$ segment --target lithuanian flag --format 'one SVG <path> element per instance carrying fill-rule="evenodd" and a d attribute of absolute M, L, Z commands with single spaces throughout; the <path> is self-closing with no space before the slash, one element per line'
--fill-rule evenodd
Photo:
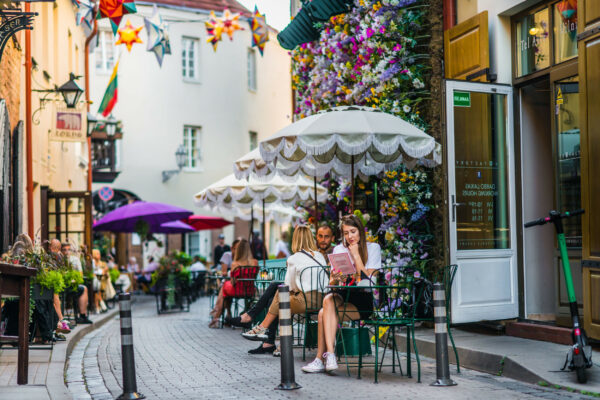
<path fill-rule="evenodd" d="M 117 61 L 114 68 L 111 76 L 106 90 L 100 105 L 98 112 L 102 114 L 105 117 L 109 116 L 113 109 L 117 101 L 118 97 L 118 90 L 117 73 L 119 62 Z"/>

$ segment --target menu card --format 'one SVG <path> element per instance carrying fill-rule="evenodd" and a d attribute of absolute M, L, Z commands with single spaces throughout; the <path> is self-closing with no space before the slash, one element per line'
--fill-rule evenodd
<path fill-rule="evenodd" d="M 333 271 L 338 271 L 345 275 L 353 275 L 356 271 L 354 264 L 352 262 L 348 253 L 344 252 L 344 253 L 333 254 L 329 254 L 328 257 Z"/>

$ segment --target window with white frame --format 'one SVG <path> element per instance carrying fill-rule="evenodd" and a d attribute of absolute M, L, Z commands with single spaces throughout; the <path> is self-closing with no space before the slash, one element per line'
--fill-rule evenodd
<path fill-rule="evenodd" d="M 250 151 L 254 150 L 258 145 L 258 139 L 257 132 L 251 131 L 249 131 L 249 137 Z"/>
<path fill-rule="evenodd" d="M 248 48 L 247 57 L 247 75 L 248 89 L 252 91 L 256 91 L 257 87 L 256 66 L 256 52 L 253 48 Z"/>
<path fill-rule="evenodd" d="M 199 164 L 201 159 L 200 146 L 200 140 L 201 130 L 199 127 L 185 126 L 184 129 L 183 145 L 186 152 L 186 160 L 183 168 L 198 170 L 200 166 Z"/>
<path fill-rule="evenodd" d="M 199 47 L 199 41 L 197 38 L 183 37 L 182 40 L 182 77 L 187 80 L 199 81 L 198 55 Z"/>
<path fill-rule="evenodd" d="M 118 57 L 118 50 L 114 44 L 115 40 L 111 31 L 107 30 L 99 30 L 97 37 L 97 45 L 94 51 L 96 63 L 96 71 L 102 73 L 111 73 Z"/>

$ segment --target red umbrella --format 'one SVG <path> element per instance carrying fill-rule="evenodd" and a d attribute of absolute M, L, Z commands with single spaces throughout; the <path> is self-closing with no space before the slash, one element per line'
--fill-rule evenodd
<path fill-rule="evenodd" d="M 193 215 L 182 221 L 191 226 L 197 231 L 201 230 L 205 230 L 218 229 L 233 223 L 220 217 L 214 217 L 197 215 Z"/>

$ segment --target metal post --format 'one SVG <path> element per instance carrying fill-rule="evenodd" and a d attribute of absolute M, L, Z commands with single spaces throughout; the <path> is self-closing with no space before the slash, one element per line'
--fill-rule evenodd
<path fill-rule="evenodd" d="M 137 392 L 133 342 L 131 312 L 131 297 L 130 293 L 121 293 L 119 296 L 120 320 L 122 359 L 123 383 L 123 393 L 118 398 L 118 400 L 145 399 L 144 395 Z"/>
<path fill-rule="evenodd" d="M 292 320 L 290 306 L 289 287 L 286 285 L 278 285 L 279 299 L 279 324 L 281 359 L 281 384 L 274 389 L 279 390 L 292 390 L 302 388 L 295 381 L 293 353 L 293 335 Z"/>
<path fill-rule="evenodd" d="M 430 385 L 434 386 L 453 386 L 457 384 L 450 378 L 448 350 L 448 342 L 446 312 L 445 290 L 443 284 L 438 282 L 434 284 L 434 298 L 433 302 L 434 308 L 435 337 L 436 341 L 436 381 Z"/>

